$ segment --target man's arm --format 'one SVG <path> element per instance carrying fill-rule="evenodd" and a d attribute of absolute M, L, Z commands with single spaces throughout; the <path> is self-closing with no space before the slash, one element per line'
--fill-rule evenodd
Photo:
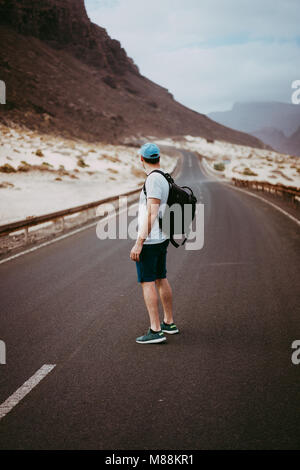
<path fill-rule="evenodd" d="M 144 242 L 151 231 L 155 220 L 158 214 L 159 209 L 160 205 L 160 199 L 154 198 L 147 198 L 147 215 L 144 220 L 142 225 L 136 242 L 130 253 L 130 258 L 134 261 L 139 261 L 139 256 L 141 252 Z"/>

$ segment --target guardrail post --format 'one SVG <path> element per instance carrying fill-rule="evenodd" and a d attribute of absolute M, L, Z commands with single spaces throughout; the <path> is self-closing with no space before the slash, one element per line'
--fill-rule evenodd
<path fill-rule="evenodd" d="M 96 216 L 96 211 L 94 207 L 93 207 L 89 209 L 88 212 L 89 216 L 92 218 Z"/>
<path fill-rule="evenodd" d="M 25 227 L 24 230 L 24 236 L 25 244 L 29 243 L 28 242 L 28 237 L 29 239 L 28 234 L 29 230 L 28 227 Z"/>
<path fill-rule="evenodd" d="M 258 191 L 267 192 L 268 194 L 272 194 L 277 197 L 278 196 L 289 202 L 294 206 L 298 206 L 300 202 L 300 192 L 299 188 L 295 187 L 286 187 L 283 185 L 278 183 L 274 184 L 268 182 L 258 181 L 253 180 L 253 181 L 232 177 L 231 179 L 232 183 L 236 186 L 244 187 L 248 187 L 252 189 L 256 189 Z"/>

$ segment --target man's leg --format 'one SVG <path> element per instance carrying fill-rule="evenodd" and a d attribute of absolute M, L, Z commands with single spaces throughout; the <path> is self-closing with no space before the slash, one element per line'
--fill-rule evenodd
<path fill-rule="evenodd" d="M 173 323 L 173 319 L 172 298 L 172 290 L 167 278 L 162 278 L 164 279 L 158 279 L 155 281 L 157 286 L 163 307 L 164 313 L 164 322 L 168 324 L 169 324 Z"/>
<path fill-rule="evenodd" d="M 153 282 L 141 282 L 145 302 L 148 312 L 150 320 L 150 326 L 153 331 L 160 331 L 161 329 L 159 317 L 158 306 L 158 298 L 154 280 Z"/>

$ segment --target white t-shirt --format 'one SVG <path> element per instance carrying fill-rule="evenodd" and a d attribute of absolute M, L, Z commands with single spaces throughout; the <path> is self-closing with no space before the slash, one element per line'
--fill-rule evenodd
<path fill-rule="evenodd" d="M 164 212 L 164 208 L 167 202 L 169 193 L 169 184 L 164 176 L 156 172 L 150 174 L 147 178 L 146 182 L 146 186 L 147 198 L 153 198 L 160 199 L 160 205 L 159 214 L 162 216 Z M 153 224 L 152 229 L 146 240 L 145 240 L 144 244 L 150 244 L 161 243 L 169 238 L 169 237 L 160 230 L 158 217 L 158 215 Z M 145 195 L 142 188 L 139 201 L 138 228 L 139 234 L 142 225 L 147 214 L 147 203 Z"/>

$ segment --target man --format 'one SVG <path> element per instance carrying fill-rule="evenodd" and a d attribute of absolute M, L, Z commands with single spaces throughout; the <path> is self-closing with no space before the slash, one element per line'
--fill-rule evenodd
<path fill-rule="evenodd" d="M 148 175 L 145 183 L 146 195 L 142 189 L 139 202 L 138 229 L 138 236 L 135 244 L 130 253 L 130 257 L 136 264 L 138 280 L 141 284 L 143 290 L 143 294 L 150 320 L 150 327 L 147 333 L 143 336 L 137 338 L 136 342 L 142 344 L 148 344 L 165 342 L 166 340 L 164 333 L 173 334 L 180 333 L 173 320 L 172 301 L 172 291 L 169 283 L 166 277 L 166 263 L 167 249 L 169 242 L 168 236 L 161 231 L 159 224 L 158 216 L 163 214 L 163 208 L 167 203 L 169 191 L 169 185 L 165 177 L 161 174 L 152 170 L 160 169 L 160 149 L 155 143 L 146 143 L 141 147 L 140 152 L 141 161 L 146 174 Z M 164 312 L 164 320 L 160 324 L 158 308 L 158 298 L 157 291 L 158 291 L 162 304 Z"/>

